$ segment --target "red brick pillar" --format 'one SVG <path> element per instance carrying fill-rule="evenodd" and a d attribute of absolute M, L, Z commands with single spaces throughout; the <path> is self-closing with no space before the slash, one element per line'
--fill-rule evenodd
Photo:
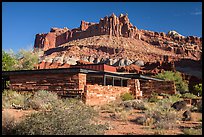
<path fill-rule="evenodd" d="M 86 74 L 79 73 L 78 76 L 79 80 L 78 78 L 79 82 L 78 80 L 78 89 L 80 90 L 84 90 L 84 86 L 86 85 Z"/>

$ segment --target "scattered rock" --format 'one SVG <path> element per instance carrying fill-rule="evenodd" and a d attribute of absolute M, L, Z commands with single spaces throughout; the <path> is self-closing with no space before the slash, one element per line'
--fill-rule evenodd
<path fill-rule="evenodd" d="M 178 111 L 182 109 L 185 109 L 187 105 L 188 104 L 184 101 L 178 101 L 174 103 L 171 107 L 172 107 Z"/>

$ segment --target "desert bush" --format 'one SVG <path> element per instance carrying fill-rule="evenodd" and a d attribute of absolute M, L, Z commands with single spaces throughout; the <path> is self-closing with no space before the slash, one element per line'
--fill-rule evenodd
<path fill-rule="evenodd" d="M 181 97 L 184 98 L 194 99 L 198 97 L 197 96 L 191 93 L 185 93 L 184 95 L 183 93 Z"/>
<path fill-rule="evenodd" d="M 110 115 L 110 117 L 116 119 L 116 120 L 127 121 L 128 119 L 129 114 L 130 116 L 130 112 L 125 110 L 123 110 L 119 112 L 116 112 Z"/>
<path fill-rule="evenodd" d="M 151 102 L 158 102 L 160 100 L 155 96 L 151 96 L 148 101 Z"/>
<path fill-rule="evenodd" d="M 184 93 L 184 92 L 188 91 L 188 83 L 184 80 L 183 80 L 180 72 L 165 71 L 162 73 L 160 73 L 155 76 L 155 77 L 160 78 L 171 81 L 174 81 L 176 86 L 176 90 L 180 92 L 180 93 Z"/>
<path fill-rule="evenodd" d="M 58 99 L 58 95 L 55 93 L 53 93 L 48 91 L 42 90 L 40 90 L 36 92 L 33 97 L 28 99 L 29 100 L 26 100 L 25 104 L 25 108 L 27 109 L 29 108 L 37 110 L 49 110 L 53 107 L 55 106 L 53 105 L 57 105 L 61 103 L 63 103 L 61 102 L 63 101 Z"/>
<path fill-rule="evenodd" d="M 24 102 L 25 96 L 15 91 L 11 90 L 4 90 L 2 94 L 2 107 L 5 108 L 12 108 L 12 106 L 13 104 L 21 106 L 24 106 Z"/>
<path fill-rule="evenodd" d="M 7 135 L 11 134 L 9 135 L 13 134 L 13 128 L 14 128 L 16 124 L 14 120 L 14 116 L 13 118 L 7 111 L 3 113 L 2 114 L 2 135 Z"/>
<path fill-rule="evenodd" d="M 159 130 L 155 130 L 154 133 L 154 135 L 165 135 L 165 131 L 163 130 L 157 129 Z"/>
<path fill-rule="evenodd" d="M 169 99 L 164 100 L 160 100 L 164 102 L 167 101 L 172 104 L 178 101 L 180 101 L 184 99 L 180 98 L 180 94 L 174 94 L 176 95 L 172 95 L 167 98 Z"/>
<path fill-rule="evenodd" d="M 138 100 L 139 101 L 135 100 L 132 102 L 132 106 L 134 109 L 141 110 L 146 110 L 147 108 L 146 103 L 147 105 L 147 101 L 143 100 L 140 101 Z"/>
<path fill-rule="evenodd" d="M 100 106 L 99 110 L 103 112 L 112 113 L 119 112 L 123 111 L 123 107 L 122 107 L 120 102 L 110 102 L 110 103 Z"/>
<path fill-rule="evenodd" d="M 133 100 L 134 98 L 135 97 L 131 94 L 129 93 L 125 93 L 121 95 L 121 97 L 122 101 Z"/>
<path fill-rule="evenodd" d="M 158 93 L 152 92 L 150 97 L 148 98 L 148 102 L 155 102 L 159 101 L 158 97 L 157 99 Z"/>
<path fill-rule="evenodd" d="M 148 107 L 148 108 L 145 112 L 145 114 L 147 118 L 153 118 L 154 120 L 153 124 L 155 128 L 164 129 L 168 129 L 175 128 L 176 126 L 175 122 L 181 118 L 178 116 L 178 112 L 177 112 L 171 108 L 171 103 L 168 98 L 161 100 L 156 103 L 150 107 Z"/>
<path fill-rule="evenodd" d="M 202 113 L 202 99 L 197 105 L 197 111 L 201 113 Z"/>
<path fill-rule="evenodd" d="M 90 107 L 82 103 L 77 100 L 66 100 L 68 101 L 63 101 L 56 105 L 52 107 L 50 111 L 41 111 L 37 113 L 34 113 L 29 116 L 26 117 L 25 120 L 21 121 L 13 130 L 13 132 L 14 130 L 16 135 L 88 135 L 92 134 L 94 135 L 99 134 L 103 134 L 103 129 L 107 128 L 102 125 L 100 125 L 94 124 L 93 119 L 96 115 L 95 111 Z"/>
<path fill-rule="evenodd" d="M 202 96 L 202 83 L 198 84 L 194 86 L 194 91 L 193 92 L 195 95 Z"/>
<path fill-rule="evenodd" d="M 184 135 L 202 135 L 202 128 L 197 129 L 193 128 L 184 128 L 183 131 Z"/>

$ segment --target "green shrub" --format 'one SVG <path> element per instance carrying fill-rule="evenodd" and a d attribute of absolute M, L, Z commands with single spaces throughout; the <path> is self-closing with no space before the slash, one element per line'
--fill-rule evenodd
<path fill-rule="evenodd" d="M 198 84 L 194 86 L 194 91 L 193 92 L 195 95 L 202 96 L 202 83 Z"/>
<path fill-rule="evenodd" d="M 151 102 L 158 102 L 160 100 L 155 96 L 151 96 L 148 101 Z"/>
<path fill-rule="evenodd" d="M 100 106 L 99 110 L 103 112 L 110 113 L 120 112 L 123 111 L 123 107 L 122 107 L 120 102 L 110 102 L 110 103 L 103 105 Z"/>
<path fill-rule="evenodd" d="M 2 135 L 9 135 L 13 134 L 13 130 L 16 124 L 14 120 L 14 116 L 13 118 L 7 111 L 3 113 L 2 114 Z"/>
<path fill-rule="evenodd" d="M 180 72 L 165 71 L 162 73 L 160 73 L 155 76 L 155 77 L 164 79 L 170 81 L 174 81 L 176 86 L 176 90 L 180 92 L 180 93 L 184 93 L 184 92 L 188 91 L 188 83 L 184 80 L 183 80 Z"/>
<path fill-rule="evenodd" d="M 194 99 L 198 97 L 197 96 L 191 93 L 185 93 L 184 95 L 183 93 L 181 97 L 184 98 Z"/>
<path fill-rule="evenodd" d="M 157 98 L 158 94 L 154 92 L 152 93 L 151 94 L 151 95 L 149 99 L 148 98 L 148 102 L 156 102 L 160 100 Z"/>
<path fill-rule="evenodd" d="M 176 121 L 180 119 L 180 117 L 179 117 L 177 112 L 171 108 L 172 102 L 174 102 L 169 99 L 170 98 L 166 98 L 162 100 L 160 100 L 156 103 L 150 107 L 148 107 L 148 108 L 145 112 L 146 117 L 149 118 L 153 118 L 154 120 L 154 126 L 155 128 L 164 129 L 172 129 L 176 127 Z"/>
<path fill-rule="evenodd" d="M 10 52 L 6 52 L 2 50 L 2 70 L 5 71 L 10 71 L 15 70 L 15 66 L 18 64 L 16 59 L 12 50 Z"/>
<path fill-rule="evenodd" d="M 132 103 L 132 107 L 135 109 L 140 110 L 146 110 L 147 109 L 146 104 L 148 103 L 144 100 L 140 101 L 141 102 L 137 101 L 133 101 Z"/>
<path fill-rule="evenodd" d="M 178 101 L 180 101 L 184 99 L 180 98 L 180 94 L 174 94 L 176 95 L 172 95 L 167 98 L 169 99 L 164 99 L 159 101 L 162 102 L 168 102 L 172 104 Z"/>
<path fill-rule="evenodd" d="M 110 117 L 115 119 L 123 121 L 127 121 L 128 119 L 129 114 L 130 116 L 130 112 L 125 110 L 123 110 L 119 112 L 116 112 L 110 115 Z"/>
<path fill-rule="evenodd" d="M 4 90 L 2 94 L 2 107 L 5 108 L 12 108 L 12 105 L 24 106 L 25 95 L 24 97 L 24 95 L 19 93 L 15 91 L 9 90 Z"/>
<path fill-rule="evenodd" d="M 29 108 L 37 110 L 49 110 L 55 105 L 57 105 L 61 103 L 63 101 L 58 99 L 58 95 L 56 93 L 48 92 L 50 91 L 40 90 L 36 92 L 35 93 L 33 97 L 28 99 L 29 100 L 26 100 L 25 104 L 25 108 L 27 109 Z"/>
<path fill-rule="evenodd" d="M 121 96 L 122 101 L 133 100 L 134 98 L 134 96 L 133 95 L 129 93 L 126 93 L 122 95 Z"/>
<path fill-rule="evenodd" d="M 187 128 L 183 129 L 184 136 L 185 135 L 202 135 L 202 128 L 198 129 L 190 128 Z"/>
<path fill-rule="evenodd" d="M 90 107 L 84 104 L 77 100 L 68 100 L 60 102 L 60 104 L 55 105 L 49 110 L 51 111 L 41 111 L 37 113 L 34 113 L 29 116 L 26 117 L 25 120 L 21 121 L 13 130 L 13 132 L 14 130 L 16 135 L 92 135 L 103 134 L 103 129 L 107 128 L 102 125 L 94 124 L 96 123 L 94 119 L 95 116 L 97 116 L 95 111 Z"/>
<path fill-rule="evenodd" d="M 201 113 L 202 113 L 202 99 L 197 105 L 197 111 Z"/>

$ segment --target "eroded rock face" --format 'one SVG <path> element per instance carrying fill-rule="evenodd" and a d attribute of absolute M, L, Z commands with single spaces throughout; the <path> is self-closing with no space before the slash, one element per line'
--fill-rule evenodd
<path fill-rule="evenodd" d="M 161 32 L 157 32 L 145 30 L 139 30 L 134 26 L 130 22 L 128 16 L 122 14 L 118 17 L 113 14 L 111 16 L 107 16 L 99 20 L 99 23 L 93 23 L 81 21 L 80 27 L 72 29 L 64 28 L 60 28 L 52 27 L 49 33 L 41 34 L 37 34 L 36 36 L 34 48 L 39 48 L 44 50 L 44 58 L 39 59 L 39 63 L 45 63 L 47 65 L 53 63 L 52 67 L 54 67 L 58 64 L 76 65 L 78 60 L 82 60 L 86 62 L 97 63 L 103 63 L 114 66 L 120 67 L 121 71 L 148 73 L 155 74 L 162 70 L 174 70 L 174 64 L 168 61 L 163 60 L 163 55 L 167 55 L 169 58 L 173 56 L 172 60 L 175 60 L 183 58 L 189 58 L 193 60 L 202 60 L 202 38 L 197 37 L 193 36 L 189 36 L 185 37 L 175 31 L 171 31 L 167 33 Z M 66 58 L 54 58 L 57 57 L 62 57 L 60 56 L 66 54 Z M 66 67 L 66 65 L 59 65 L 59 67 Z M 68 46 L 64 43 L 73 43 Z M 157 51 L 154 54 L 149 51 Z M 78 59 L 70 57 L 72 56 L 78 57 L 76 58 Z M 162 48 L 162 53 L 157 49 L 161 50 Z M 45 58 L 49 55 L 49 59 Z M 64 47 L 60 45 L 65 44 Z M 108 37 L 100 38 L 104 36 Z M 156 50 L 152 49 L 156 47 Z M 95 41 L 93 45 L 93 40 Z M 81 43 L 81 39 L 83 42 Z M 153 46 L 150 48 L 148 47 Z"/>
<path fill-rule="evenodd" d="M 48 50 L 48 49 L 56 47 L 65 43 L 72 40 L 80 39 L 89 37 L 94 36 L 103 35 L 107 35 L 121 37 L 127 37 L 140 39 L 140 35 L 138 29 L 130 23 L 128 16 L 122 14 L 118 17 L 114 14 L 112 14 L 112 15 L 108 17 L 108 16 L 105 17 L 100 19 L 99 23 L 93 23 L 82 21 L 81 20 L 81 24 L 79 28 L 75 28 L 71 30 L 67 28 L 59 29 L 61 28 L 51 28 L 50 32 L 45 34 L 37 34 L 35 40 L 34 48 L 40 48 L 44 50 Z"/>
<path fill-rule="evenodd" d="M 187 56 L 190 58 L 197 60 L 201 59 L 202 49 L 202 38 L 197 37 L 193 36 L 188 36 L 186 37 L 182 35 L 175 31 L 170 31 L 166 34 L 163 32 L 160 33 L 151 31 L 144 30 L 140 30 L 141 38 L 141 40 L 146 42 L 159 48 L 168 51 L 170 51 L 179 55 L 186 56 Z"/>

